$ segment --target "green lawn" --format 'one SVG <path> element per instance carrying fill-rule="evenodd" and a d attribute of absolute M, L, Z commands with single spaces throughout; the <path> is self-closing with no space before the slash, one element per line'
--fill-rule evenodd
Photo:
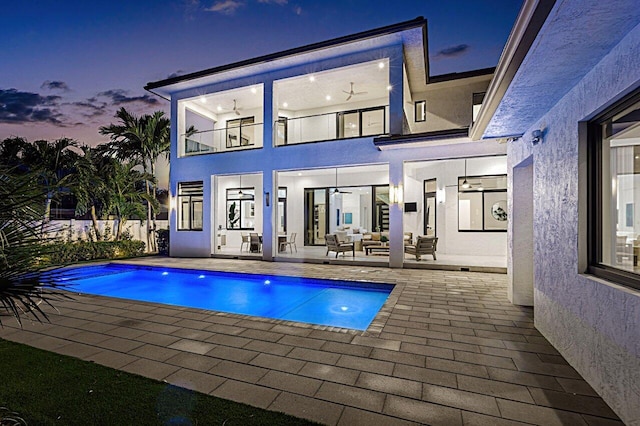
<path fill-rule="evenodd" d="M 267 411 L 241 404 L 216 398 L 66 356 L 60 355 L 0 339 L 0 406 L 18 413 L 30 425 L 177 425 L 308 425 L 313 423 L 282 414 Z M 7 412 L 0 411 L 0 419 Z"/>

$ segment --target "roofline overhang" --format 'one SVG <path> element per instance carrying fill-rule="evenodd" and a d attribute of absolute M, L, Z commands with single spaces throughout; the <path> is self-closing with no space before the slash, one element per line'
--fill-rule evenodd
<path fill-rule="evenodd" d="M 469 78 L 485 76 L 495 73 L 496 69 L 495 67 L 486 68 L 461 72 L 456 72 L 438 75 L 429 77 L 428 84 L 434 84 L 451 81 Z"/>
<path fill-rule="evenodd" d="M 165 99 L 167 98 L 152 90 L 179 83 L 188 81 L 231 70 L 259 64 L 333 47 L 395 33 L 414 28 L 422 28 L 424 50 L 425 72 L 427 83 L 429 79 L 429 67 L 427 43 L 427 21 L 424 17 L 420 16 L 415 19 L 353 34 L 282 51 L 232 63 L 162 80 L 147 83 L 144 89 Z"/>
<path fill-rule="evenodd" d="M 436 142 L 451 142 L 452 140 L 468 142 L 468 127 L 463 128 L 442 130 L 404 135 L 385 135 L 373 138 L 373 145 L 379 150 L 397 149 L 410 147 L 418 143 L 424 144 L 425 143 L 432 144 Z"/>
<path fill-rule="evenodd" d="M 489 85 L 481 108 L 469 135 L 472 140 L 478 140 L 484 137 L 484 133 L 510 85 L 539 32 L 557 0 L 526 0 L 521 9 L 506 44 L 496 68 L 495 74 Z"/>

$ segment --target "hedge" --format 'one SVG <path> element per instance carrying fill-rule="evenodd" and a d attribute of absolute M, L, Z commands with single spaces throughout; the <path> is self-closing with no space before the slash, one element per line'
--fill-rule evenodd
<path fill-rule="evenodd" d="M 51 254 L 49 259 L 51 264 L 56 265 L 75 263 L 81 261 L 86 261 L 104 259 L 111 259 L 133 257 L 144 255 L 145 249 L 145 242 L 134 240 L 123 240 L 121 241 L 86 241 L 59 243 L 55 245 L 55 249 Z"/>

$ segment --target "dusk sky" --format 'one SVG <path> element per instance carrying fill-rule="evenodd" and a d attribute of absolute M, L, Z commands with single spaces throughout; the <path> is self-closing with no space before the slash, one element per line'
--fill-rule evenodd
<path fill-rule="evenodd" d="M 52 140 L 65 136 L 93 145 L 107 140 L 98 133 L 99 126 L 114 122 L 113 113 L 122 106 L 138 114 L 161 110 L 168 112 L 169 103 L 143 90 L 144 85 L 149 82 L 204 69 L 412 19 L 422 15 L 428 19 L 429 50 L 432 75 L 476 69 L 495 66 L 522 3 L 520 0 L 404 1 L 345 0 L 339 1 L 257 0 L 149 0 L 100 2 L 88 1 L 46 1 L 29 0 L 6 2 L 0 15 L 0 140 L 10 136 Z"/>

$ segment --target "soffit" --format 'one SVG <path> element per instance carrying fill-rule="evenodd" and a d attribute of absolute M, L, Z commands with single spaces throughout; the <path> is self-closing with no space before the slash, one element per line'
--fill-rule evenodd
<path fill-rule="evenodd" d="M 612 3 L 599 0 L 567 0 L 556 2 L 484 131 L 483 138 L 499 137 L 507 135 L 522 134 L 544 115 L 600 61 L 626 34 L 640 22 L 640 10 L 637 0 L 623 0 Z"/>

